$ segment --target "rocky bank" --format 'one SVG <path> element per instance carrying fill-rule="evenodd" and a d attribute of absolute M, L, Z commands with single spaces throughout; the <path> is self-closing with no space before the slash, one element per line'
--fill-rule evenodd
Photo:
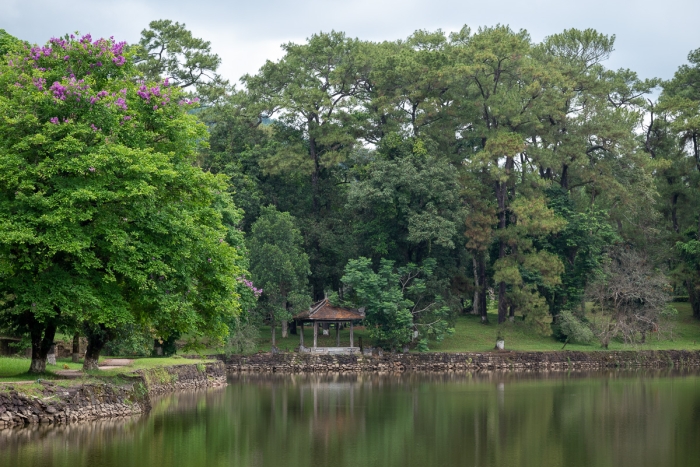
<path fill-rule="evenodd" d="M 189 364 L 140 370 L 103 383 L 78 384 L 70 386 L 64 386 L 53 381 L 41 381 L 37 384 L 31 384 L 31 392 L 25 384 L 0 384 L 0 429 L 30 424 L 55 424 L 138 415 L 147 412 L 151 406 L 151 397 L 179 390 L 220 386 L 226 384 L 226 371 L 223 362 L 204 364 Z"/>
<path fill-rule="evenodd" d="M 431 372 L 497 370 L 533 370 L 537 371 L 580 370 L 595 370 L 609 368 L 665 368 L 700 367 L 700 351 L 668 351 L 603 351 L 583 352 L 571 351 L 549 352 L 514 352 L 508 351 L 453 353 L 428 353 L 353 355 L 312 355 L 294 352 L 282 353 L 263 353 L 245 356 L 235 355 L 230 356 L 222 355 L 218 358 L 225 363 L 228 372 L 269 372 L 292 373 L 323 372 L 401 372 L 412 371 Z"/>

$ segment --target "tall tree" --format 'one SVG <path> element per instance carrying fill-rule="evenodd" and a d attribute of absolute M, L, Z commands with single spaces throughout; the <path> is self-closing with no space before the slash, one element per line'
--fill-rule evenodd
<path fill-rule="evenodd" d="M 32 339 L 32 372 L 42 372 L 57 327 L 66 319 L 88 324 L 96 337 L 90 341 L 84 367 L 95 368 L 100 351 L 113 329 L 132 321 L 154 328 L 164 337 L 177 332 L 222 339 L 227 335 L 226 320 L 239 311 L 237 277 L 244 274 L 242 235 L 232 225 L 224 226 L 224 213 L 234 225 L 240 216 L 227 197 L 225 178 L 205 173 L 194 165 L 197 149 L 206 139 L 206 129 L 186 112 L 190 105 L 179 89 L 154 82 L 137 83 L 132 59 L 123 42 L 85 37 L 54 38 L 46 45 L 6 55 L 0 63 L 0 292 L 4 299 L 2 317 L 22 326 Z"/>
<path fill-rule="evenodd" d="M 146 79 L 155 81 L 166 80 L 173 86 L 177 86 L 209 101 L 214 101 L 224 96 L 228 83 L 217 72 L 221 62 L 220 57 L 212 52 L 210 42 L 193 36 L 184 24 L 167 20 L 157 20 L 149 23 L 149 28 L 142 31 L 139 43 L 140 49 L 139 54 L 135 61 L 138 69 Z"/>
<path fill-rule="evenodd" d="M 307 255 L 303 251 L 301 234 L 295 225 L 294 218 L 288 213 L 280 212 L 271 206 L 262 208 L 260 216 L 253 225 L 247 242 L 250 253 L 252 280 L 262 288 L 262 295 L 257 307 L 269 321 L 271 329 L 272 345 L 276 346 L 276 325 L 282 324 L 282 337 L 287 338 L 287 326 L 294 312 L 299 312 L 309 306 L 311 301 L 308 288 L 309 264 Z"/>
<path fill-rule="evenodd" d="M 339 175 L 340 163 L 347 159 L 355 144 L 358 134 L 357 117 L 354 113 L 356 99 L 361 92 L 357 49 L 359 41 L 347 38 L 343 33 L 332 32 L 312 35 L 305 44 L 288 43 L 283 46 L 285 56 L 277 62 L 268 61 L 256 75 L 245 75 L 242 80 L 247 87 L 251 102 L 249 112 L 259 117 L 261 123 L 268 118 L 278 119 L 284 126 L 301 132 L 302 139 L 290 144 L 277 145 L 277 151 L 260 160 L 260 164 L 268 174 L 302 175 L 309 178 L 310 196 L 309 214 L 302 222 L 302 229 L 311 263 L 313 292 L 316 298 L 322 297 L 327 284 L 337 287 L 345 259 L 339 259 L 334 245 L 341 242 L 347 227 L 345 219 L 335 216 L 338 205 L 336 193 L 343 182 Z"/>

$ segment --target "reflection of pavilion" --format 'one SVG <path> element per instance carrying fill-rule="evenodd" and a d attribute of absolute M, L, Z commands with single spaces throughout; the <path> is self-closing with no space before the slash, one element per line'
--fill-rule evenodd
<path fill-rule="evenodd" d="M 333 306 L 327 298 L 326 298 L 312 305 L 309 309 L 302 312 L 295 316 L 294 319 L 300 326 L 300 347 L 302 351 L 313 353 L 330 353 L 345 354 L 359 352 L 359 348 L 354 346 L 353 323 L 365 318 L 364 309 L 352 309 Z M 318 347 L 318 331 L 319 323 L 335 324 L 336 338 L 336 347 Z M 341 323 L 349 323 L 350 339 L 350 347 L 340 347 L 340 343 L 339 332 Z M 313 323 L 313 348 L 304 348 L 304 322 L 309 322 Z"/>

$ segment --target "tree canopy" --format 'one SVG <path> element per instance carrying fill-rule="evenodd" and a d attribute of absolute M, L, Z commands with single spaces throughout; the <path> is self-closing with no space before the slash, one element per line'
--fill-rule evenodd
<path fill-rule="evenodd" d="M 636 343 L 663 320 L 663 300 L 685 296 L 700 320 L 700 217 L 697 209 L 700 178 L 700 49 L 692 51 L 671 80 L 640 79 L 633 70 L 607 68 L 605 62 L 614 52 L 615 37 L 592 30 L 568 29 L 535 42 L 527 31 L 499 25 L 453 32 L 418 30 L 407 38 L 379 43 L 350 37 L 338 31 L 316 33 L 303 42 L 282 44 L 282 57 L 241 78 L 242 88 L 235 89 L 216 73 L 221 62 L 206 40 L 194 37 L 184 24 L 161 19 L 150 23 L 137 45 L 69 36 L 33 48 L 0 31 L 0 279 L 4 322 L 33 335 L 37 359 L 57 326 L 86 322 L 97 343 L 119 325 L 142 325 L 161 337 L 183 333 L 223 337 L 228 327 L 260 317 L 274 329 L 310 302 L 330 295 L 354 306 L 364 306 L 375 345 L 425 349 L 448 333 L 459 314 L 477 313 L 484 324 L 521 320 L 535 332 L 554 335 L 564 341 L 590 341 L 592 331 L 605 343 L 604 330 L 589 325 L 586 301 L 598 296 L 596 310 L 625 332 L 608 335 Z M 627 312 L 611 312 L 603 293 L 629 275 L 624 262 L 657 284 L 659 305 L 641 321 L 626 320 Z M 231 318 L 242 310 L 245 320 Z"/>
<path fill-rule="evenodd" d="M 191 103 L 178 88 L 151 81 L 137 81 L 132 56 L 123 42 L 86 36 L 51 39 L 45 46 L 22 49 L 5 55 L 0 65 L 0 293 L 4 297 L 2 317 L 32 335 L 33 371 L 40 371 L 58 325 L 70 321 L 89 324 L 97 336 L 86 358 L 86 367 L 92 366 L 111 329 L 133 322 L 144 324 L 163 337 L 180 332 L 219 338 L 227 336 L 226 318 L 240 311 L 237 277 L 244 275 L 244 246 L 241 232 L 224 225 L 224 212 L 234 225 L 241 215 L 231 203 L 224 177 L 205 173 L 194 164 L 198 149 L 206 140 L 206 130 L 187 110 Z"/>

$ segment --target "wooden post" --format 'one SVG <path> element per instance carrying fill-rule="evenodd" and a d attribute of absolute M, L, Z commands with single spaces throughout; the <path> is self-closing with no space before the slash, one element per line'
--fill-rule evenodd
<path fill-rule="evenodd" d="M 340 323 L 338 322 L 335 323 L 336 337 L 336 347 L 340 347 L 339 331 L 340 327 Z"/>
<path fill-rule="evenodd" d="M 300 333 L 299 331 L 300 337 L 300 346 L 303 347 L 304 345 L 304 332 L 303 321 L 301 321 L 300 324 Z"/>
<path fill-rule="evenodd" d="M 313 326 L 313 347 L 314 349 L 317 347 L 318 327 L 318 322 L 316 321 L 314 321 Z"/>
<path fill-rule="evenodd" d="M 353 323 L 354 322 L 350 321 L 350 347 L 354 347 L 354 338 L 353 327 Z"/>

